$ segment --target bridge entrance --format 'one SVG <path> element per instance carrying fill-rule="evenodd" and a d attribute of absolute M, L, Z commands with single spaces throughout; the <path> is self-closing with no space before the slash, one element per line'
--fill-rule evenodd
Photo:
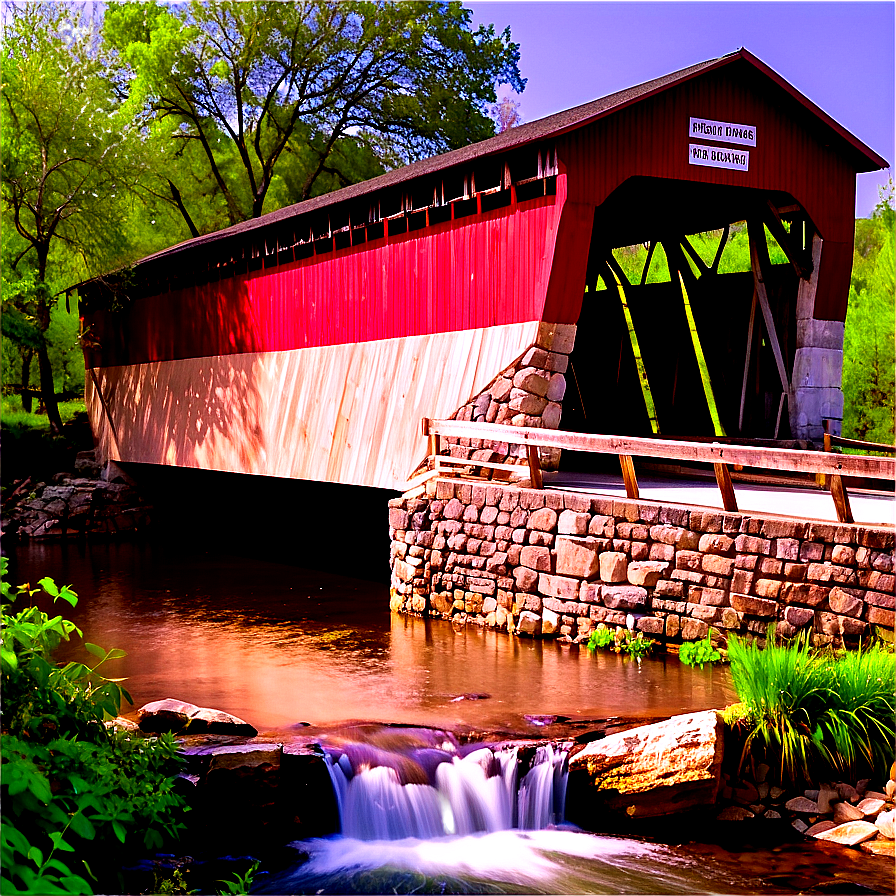
<path fill-rule="evenodd" d="M 784 440 L 794 438 L 792 377 L 797 346 L 797 308 L 802 274 L 807 287 L 812 275 L 812 244 L 816 229 L 801 206 L 788 194 L 638 176 L 621 184 L 595 212 L 586 283 L 563 414 L 563 428 L 574 431 L 681 437 L 729 437 Z"/>

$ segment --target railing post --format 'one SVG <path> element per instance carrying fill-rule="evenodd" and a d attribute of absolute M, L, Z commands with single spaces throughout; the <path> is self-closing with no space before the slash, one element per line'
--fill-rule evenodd
<path fill-rule="evenodd" d="M 440 438 L 439 434 L 431 432 L 430 425 L 430 419 L 426 417 L 422 417 L 422 434 L 428 438 L 428 456 L 437 457 L 440 453 Z"/>
<path fill-rule="evenodd" d="M 838 474 L 832 474 L 828 477 L 830 484 L 830 491 L 833 498 L 838 519 L 842 523 L 854 523 L 854 519 L 852 513 L 848 493 L 842 481 L 842 477 Z"/>
<path fill-rule="evenodd" d="M 543 481 L 542 472 L 540 466 L 538 450 L 537 446 L 526 445 L 531 484 L 532 488 L 539 489 L 543 489 Z"/>
<path fill-rule="evenodd" d="M 727 464 L 723 463 L 714 463 L 715 476 L 721 495 L 724 509 L 729 512 L 738 512 L 738 507 L 736 497 Z"/>
<path fill-rule="evenodd" d="M 627 498 L 635 500 L 639 498 L 639 491 L 632 456 L 628 455 L 619 455 L 619 459 L 623 478 L 625 486 Z"/>

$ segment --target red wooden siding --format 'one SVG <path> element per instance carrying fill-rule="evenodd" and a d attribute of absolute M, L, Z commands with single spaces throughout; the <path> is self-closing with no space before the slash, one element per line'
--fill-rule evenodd
<path fill-rule="evenodd" d="M 806 210 L 826 244 L 815 312 L 819 318 L 844 319 L 851 263 L 855 193 L 855 171 L 844 157 L 825 145 L 817 120 L 803 107 L 752 70 L 731 66 L 683 83 L 558 139 L 558 153 L 568 172 L 569 201 L 599 206 L 615 189 L 632 176 L 646 176 L 790 193 Z M 754 125 L 757 131 L 757 145 L 750 148 L 749 172 L 691 165 L 688 161 L 688 144 L 694 142 L 725 146 L 719 141 L 690 139 L 688 122 L 691 116 Z M 555 264 L 568 264 L 581 250 L 572 233 L 559 245 Z M 574 319 L 578 309 L 565 308 L 563 319 Z M 644 208 L 645 228 L 649 228 L 650 208 Z M 566 293 L 573 303 L 582 296 Z M 644 239 L 657 236 L 646 231 Z"/>
<path fill-rule="evenodd" d="M 84 318 L 100 348 L 89 353 L 88 366 L 97 367 L 248 352 L 279 351 L 422 335 L 541 320 L 554 251 L 554 241 L 565 194 L 563 179 L 558 177 L 557 194 L 486 213 L 262 271 L 138 300 L 125 314 L 95 314 Z"/>

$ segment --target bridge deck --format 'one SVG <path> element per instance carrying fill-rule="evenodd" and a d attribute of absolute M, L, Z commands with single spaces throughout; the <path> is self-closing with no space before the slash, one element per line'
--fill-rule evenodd
<path fill-rule="evenodd" d="M 820 489 L 774 486 L 736 482 L 739 511 L 769 514 L 819 520 L 837 521 L 835 506 L 829 492 Z M 638 483 L 641 499 L 672 504 L 682 504 L 721 509 L 721 496 L 715 480 L 698 478 L 668 478 L 639 474 Z M 625 497 L 625 487 L 621 476 L 572 472 L 544 472 L 544 488 Z M 896 520 L 896 497 L 893 492 L 865 491 L 850 488 L 850 502 L 856 523 L 893 525 Z"/>

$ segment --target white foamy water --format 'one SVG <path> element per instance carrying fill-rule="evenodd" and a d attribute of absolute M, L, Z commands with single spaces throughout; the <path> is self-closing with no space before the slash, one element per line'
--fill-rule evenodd
<path fill-rule="evenodd" d="M 342 837 L 297 843 L 310 857 L 303 865 L 263 882 L 255 893 L 280 893 L 411 892 L 423 882 L 441 892 L 452 893 L 503 892 L 594 894 L 735 892 L 731 881 L 722 880 L 696 864 L 682 859 L 663 847 L 629 840 L 598 836 L 567 829 L 531 831 L 507 830 L 484 834 L 423 840 L 415 838 L 374 842 Z"/>

